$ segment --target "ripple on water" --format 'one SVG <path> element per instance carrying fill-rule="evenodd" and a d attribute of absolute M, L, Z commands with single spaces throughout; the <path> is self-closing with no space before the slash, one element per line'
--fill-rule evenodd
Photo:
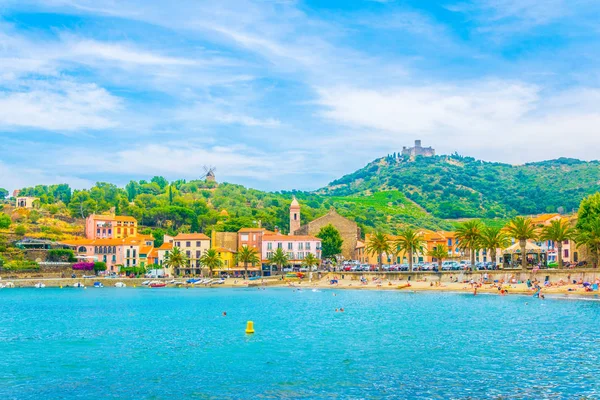
<path fill-rule="evenodd" d="M 150 398 L 235 399 L 246 398 L 277 399 L 332 398 L 349 399 L 410 398 L 449 399 L 598 398 L 600 385 L 600 333 L 594 328 L 600 314 L 598 301 L 537 301 L 521 296 L 478 296 L 443 293 L 417 293 L 354 291 L 304 291 L 300 293 L 286 289 L 252 290 L 122 290 L 107 288 L 93 291 L 59 290 L 13 290 L 0 292 L 0 394 L 4 398 Z M 250 337 L 244 333 L 246 320 L 254 320 L 256 333 Z M 334 312 L 343 306 L 345 313 Z"/>

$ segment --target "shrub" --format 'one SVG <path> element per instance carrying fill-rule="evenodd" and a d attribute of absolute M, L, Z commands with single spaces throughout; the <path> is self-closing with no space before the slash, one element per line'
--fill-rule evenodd
<path fill-rule="evenodd" d="M 36 262 L 28 260 L 14 260 L 4 264 L 2 268 L 6 271 L 38 271 L 40 268 Z"/>
<path fill-rule="evenodd" d="M 94 263 L 92 262 L 80 262 L 73 264 L 72 268 L 74 269 L 72 270 L 77 270 L 90 271 L 94 270 Z"/>
<path fill-rule="evenodd" d="M 14 233 L 19 236 L 24 236 L 26 232 L 26 228 L 23 225 L 19 225 L 15 228 Z"/>
<path fill-rule="evenodd" d="M 0 229 L 7 229 L 9 228 L 12 221 L 11 220 L 10 216 L 4 213 L 0 213 Z"/>
<path fill-rule="evenodd" d="M 73 250 L 67 249 L 53 249 L 49 250 L 48 249 L 47 258 L 48 261 L 57 262 L 74 262 L 76 261 Z"/>

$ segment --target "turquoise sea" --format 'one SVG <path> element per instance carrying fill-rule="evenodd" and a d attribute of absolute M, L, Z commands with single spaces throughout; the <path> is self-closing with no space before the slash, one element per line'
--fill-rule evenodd
<path fill-rule="evenodd" d="M 0 399 L 91 399 L 95 398 L 150 399 L 318 399 L 322 398 L 355 399 L 412 398 L 442 399 L 600 399 L 600 302 L 558 299 L 537 300 L 530 297 L 344 290 L 296 291 L 289 289 L 118 289 L 114 288 L 48 289 L 5 289 L 0 291 Z M 256 333 L 250 337 L 244 333 L 247 319 L 254 321 Z M 334 312 L 342 306 L 346 312 Z"/>

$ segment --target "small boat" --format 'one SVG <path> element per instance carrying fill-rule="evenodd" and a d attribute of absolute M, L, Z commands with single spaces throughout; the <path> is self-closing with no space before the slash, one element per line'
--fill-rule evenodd
<path fill-rule="evenodd" d="M 122 282 L 116 282 L 114 286 L 118 288 L 122 288 L 126 287 L 126 284 Z"/>
<path fill-rule="evenodd" d="M 165 287 L 166 285 L 166 283 L 162 282 L 153 282 L 149 284 L 149 287 L 154 288 Z"/>
<path fill-rule="evenodd" d="M 77 282 L 72 286 L 76 288 L 82 288 L 86 286 L 84 284 L 80 282 Z"/>
<path fill-rule="evenodd" d="M 216 280 L 211 283 L 213 284 L 223 284 L 225 283 L 225 279 L 221 278 L 221 279 Z"/>
<path fill-rule="evenodd" d="M 152 281 L 146 280 L 148 281 L 143 281 L 141 284 L 145 286 L 149 285 L 151 282 Z"/>
<path fill-rule="evenodd" d="M 185 284 L 183 283 L 185 282 L 173 280 L 168 283 L 170 284 L 175 285 L 177 286 Z"/>
<path fill-rule="evenodd" d="M 96 288 L 100 288 L 104 287 L 103 283 L 101 282 L 97 282 L 99 281 L 95 282 L 94 283 L 94 287 Z"/>
<path fill-rule="evenodd" d="M 186 281 L 186 283 L 191 284 L 195 284 L 201 281 L 201 279 L 191 278 Z"/>
<path fill-rule="evenodd" d="M 43 283 L 39 282 L 40 283 L 37 283 L 33 286 L 36 288 L 44 288 L 47 286 Z"/>

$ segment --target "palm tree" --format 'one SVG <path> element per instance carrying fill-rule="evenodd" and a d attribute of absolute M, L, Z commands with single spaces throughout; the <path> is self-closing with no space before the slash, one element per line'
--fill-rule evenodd
<path fill-rule="evenodd" d="M 392 253 L 391 246 L 390 242 L 386 234 L 381 232 L 377 232 L 369 237 L 366 247 L 367 252 L 372 255 L 378 255 L 378 269 L 380 272 L 382 268 L 383 256 L 384 253 L 388 255 Z"/>
<path fill-rule="evenodd" d="M 563 267 L 563 260 L 562 256 L 563 242 L 567 240 L 572 240 L 576 234 L 575 229 L 570 226 L 568 220 L 564 219 L 557 220 L 551 221 L 549 225 L 543 227 L 540 238 L 543 240 L 550 240 L 556 243 L 558 252 L 558 267 L 559 269 Z"/>
<path fill-rule="evenodd" d="M 408 227 L 401 230 L 395 242 L 396 247 L 399 251 L 403 251 L 408 253 L 409 261 L 409 269 L 412 273 L 413 269 L 413 254 L 416 252 L 424 252 L 425 245 L 426 243 L 421 234 L 421 233 L 409 227 Z"/>
<path fill-rule="evenodd" d="M 283 248 L 277 248 L 275 252 L 273 252 L 269 258 L 270 269 L 270 273 L 272 276 L 272 266 L 273 264 L 277 265 L 280 272 L 282 271 L 283 266 L 288 265 L 289 259 L 288 255 L 281 249 Z"/>
<path fill-rule="evenodd" d="M 170 252 L 165 255 L 164 263 L 167 267 L 171 268 L 175 271 L 177 269 L 185 268 L 188 264 L 189 260 L 185 254 L 178 247 L 174 247 Z"/>
<path fill-rule="evenodd" d="M 537 238 L 536 228 L 531 218 L 517 217 L 511 220 L 505 228 L 506 233 L 510 236 L 519 241 L 520 249 L 521 247 L 522 269 L 525 272 L 527 265 L 526 248 L 527 240 L 533 239 Z"/>
<path fill-rule="evenodd" d="M 448 248 L 446 245 L 442 244 L 438 245 L 428 252 L 428 255 L 436 259 L 437 259 L 438 265 L 438 269 L 441 273 L 442 270 L 442 266 L 443 262 L 444 259 L 448 258 Z"/>
<path fill-rule="evenodd" d="M 244 263 L 244 269 L 245 273 L 244 275 L 244 279 L 247 279 L 248 273 L 248 263 L 253 265 L 260 262 L 256 249 L 244 245 L 237 255 L 238 261 Z"/>
<path fill-rule="evenodd" d="M 463 223 L 456 229 L 455 236 L 458 241 L 458 246 L 463 250 L 468 250 L 470 254 L 471 267 L 473 267 L 475 263 L 475 254 L 476 250 L 480 247 L 480 242 L 482 226 L 479 220 L 471 220 Z"/>
<path fill-rule="evenodd" d="M 221 267 L 223 263 L 221 259 L 217 250 L 213 248 L 205 250 L 203 255 L 201 256 L 199 260 L 201 264 L 209 269 L 210 277 L 214 276 L 213 275 L 213 269 Z"/>
<path fill-rule="evenodd" d="M 600 249 L 600 218 L 595 218 L 595 219 L 586 224 L 579 229 L 578 229 L 574 238 L 578 248 L 582 246 L 586 246 L 591 256 L 593 267 L 596 268 L 598 263 L 598 253 Z"/>
<path fill-rule="evenodd" d="M 480 245 L 483 249 L 487 249 L 494 263 L 498 260 L 496 259 L 497 249 L 502 249 L 508 247 L 510 243 L 510 239 L 503 230 L 502 228 L 498 227 L 493 227 L 487 226 L 482 228 L 480 238 Z"/>
<path fill-rule="evenodd" d="M 313 267 L 319 265 L 320 261 L 314 254 L 310 253 L 308 253 L 302 262 L 302 266 L 306 267 L 309 273 L 311 272 Z"/>

